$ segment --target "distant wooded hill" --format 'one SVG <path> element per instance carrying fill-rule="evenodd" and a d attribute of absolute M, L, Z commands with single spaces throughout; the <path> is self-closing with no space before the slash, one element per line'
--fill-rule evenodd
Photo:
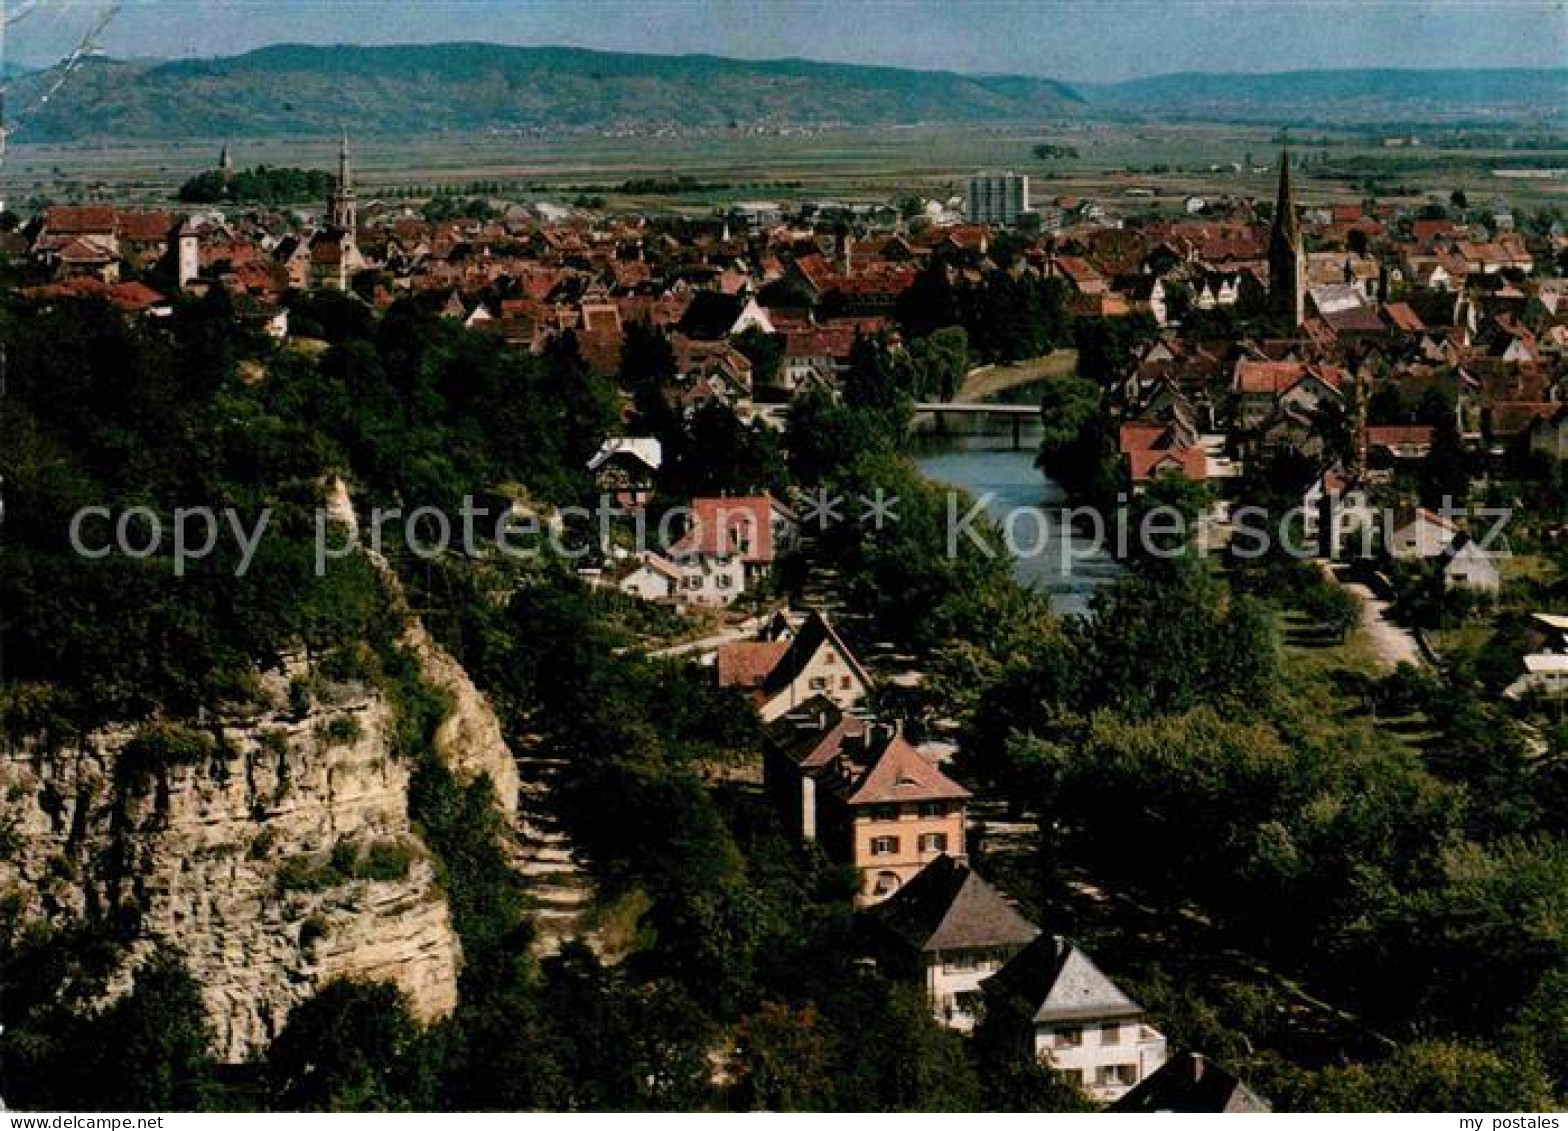
<path fill-rule="evenodd" d="M 1080 92 L 1097 111 L 1221 121 L 1251 120 L 1283 124 L 1332 125 L 1375 122 L 1427 122 L 1477 118 L 1503 118 L 1516 122 L 1562 120 L 1568 109 L 1568 69 L 1405 70 L 1365 69 L 1361 70 L 1318 70 L 1257 74 L 1176 73 L 1099 86 L 1079 86 Z"/>
<path fill-rule="evenodd" d="M 484 130 L 720 129 L 761 125 L 1034 122 L 1072 117 L 1135 117 L 1329 124 L 1507 116 L 1515 122 L 1560 117 L 1568 103 L 1568 70 L 1419 71 L 1312 71 L 1256 75 L 1179 74 L 1077 88 L 1044 78 L 1014 75 L 969 75 L 793 60 L 753 61 L 712 57 L 607 53 L 570 48 L 451 43 L 407 46 L 272 46 L 234 57 L 164 62 L 93 59 L 83 64 L 59 93 L 29 116 L 21 141 L 63 141 L 92 138 L 249 137 L 331 134 L 346 123 L 359 135 L 407 135 Z M 20 105 L 46 76 L 34 73 L 14 83 Z"/>
<path fill-rule="evenodd" d="M 346 123 L 358 134 L 424 133 L 432 130 L 529 129 L 567 130 L 624 127 L 727 128 L 732 125 L 837 123 L 863 125 L 896 123 L 1037 120 L 1077 110 L 1082 102 L 1068 86 L 1043 79 L 1015 76 L 984 77 L 790 60 L 755 62 L 710 57 L 615 54 L 565 48 L 458 43 L 418 46 L 352 47 L 274 46 L 230 58 L 153 63 L 93 60 L 80 68 L 60 94 L 31 118 L 25 140 L 65 140 L 90 137 L 234 137 L 332 133 Z"/>

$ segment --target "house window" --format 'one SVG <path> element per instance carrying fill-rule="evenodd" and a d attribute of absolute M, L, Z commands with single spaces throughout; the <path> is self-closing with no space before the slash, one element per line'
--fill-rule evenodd
<path fill-rule="evenodd" d="M 977 958 L 973 952 L 963 951 L 958 951 L 950 954 L 945 961 L 944 965 L 948 971 L 957 972 L 973 971 L 977 965 Z"/>
<path fill-rule="evenodd" d="M 851 678 L 846 675 L 840 677 L 840 689 L 847 691 L 851 688 Z"/>
<path fill-rule="evenodd" d="M 873 856 L 898 854 L 900 843 L 898 836 L 881 836 L 870 839 L 870 851 Z"/>
<path fill-rule="evenodd" d="M 1052 1035 L 1053 1048 L 1074 1048 L 1082 1045 L 1082 1030 L 1078 1028 L 1062 1028 L 1054 1031 Z"/>
<path fill-rule="evenodd" d="M 823 661 L 825 665 L 830 666 L 834 665 L 837 661 L 836 653 L 829 651 L 825 655 Z"/>
<path fill-rule="evenodd" d="M 1096 1084 L 1102 1086 L 1131 1086 L 1137 1083 L 1137 1066 L 1133 1064 L 1100 1065 L 1096 1072 Z"/>
<path fill-rule="evenodd" d="M 948 810 L 946 802 L 936 801 L 934 802 L 920 802 L 919 807 L 919 815 L 924 818 L 942 817 L 946 815 Z"/>
<path fill-rule="evenodd" d="M 827 688 L 828 684 L 826 677 L 812 677 L 809 681 L 809 686 L 811 690 L 823 690 Z"/>
<path fill-rule="evenodd" d="M 895 804 L 885 804 L 869 807 L 869 819 L 875 821 L 891 821 L 899 819 L 899 807 Z"/>
<path fill-rule="evenodd" d="M 877 874 L 873 889 L 873 894 L 880 897 L 888 895 L 896 891 L 902 884 L 896 872 L 884 871 Z"/>
<path fill-rule="evenodd" d="M 1101 1028 L 1100 1044 L 1105 1046 L 1118 1045 L 1121 1040 L 1121 1024 L 1103 1024 Z"/>
<path fill-rule="evenodd" d="M 948 845 L 947 833 L 930 833 L 919 836 L 919 849 L 923 852 L 946 852 Z"/>
<path fill-rule="evenodd" d="M 732 585 L 732 578 L 727 574 L 719 574 L 716 578 L 716 584 L 719 589 L 729 589 Z"/>

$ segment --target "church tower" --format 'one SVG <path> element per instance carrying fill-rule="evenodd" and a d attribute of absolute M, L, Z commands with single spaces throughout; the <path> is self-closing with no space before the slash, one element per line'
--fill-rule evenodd
<path fill-rule="evenodd" d="M 355 242 L 357 235 L 357 203 L 352 181 L 348 138 L 346 129 L 343 134 L 339 155 L 338 185 L 328 203 L 328 221 L 330 226 L 346 234 L 348 243 Z"/>
<path fill-rule="evenodd" d="M 229 144 L 225 143 L 221 150 L 218 165 L 218 171 L 223 181 L 230 181 L 234 175 L 234 164 Z"/>
<path fill-rule="evenodd" d="M 1302 237 L 1291 185 L 1288 147 L 1282 149 L 1278 187 L 1268 252 L 1269 270 L 1269 304 L 1272 312 L 1282 318 L 1289 318 L 1291 327 L 1299 327 L 1305 318 L 1305 259 Z"/>

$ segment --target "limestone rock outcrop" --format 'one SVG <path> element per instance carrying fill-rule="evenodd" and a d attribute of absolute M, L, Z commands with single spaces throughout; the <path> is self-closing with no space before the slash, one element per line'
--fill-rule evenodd
<path fill-rule="evenodd" d="M 390 979 L 402 987 L 419 1016 L 433 1020 L 454 1008 L 460 949 L 433 863 L 408 819 L 408 785 L 413 767 L 392 755 L 393 710 L 381 694 L 356 685 L 319 687 L 309 696 L 298 691 L 303 672 L 269 675 L 271 707 L 251 716 L 175 730 L 180 757 L 148 757 L 149 731 L 117 728 L 95 733 L 68 749 L 48 749 L 34 740 L 0 739 L 0 826 L 10 829 L 0 859 L 0 893 L 17 893 L 31 915 L 52 919 L 116 909 L 132 910 L 139 930 L 125 969 L 158 948 L 177 948 L 204 994 L 220 1057 L 237 1061 L 266 1043 L 281 1027 L 292 1008 L 333 978 Z"/>

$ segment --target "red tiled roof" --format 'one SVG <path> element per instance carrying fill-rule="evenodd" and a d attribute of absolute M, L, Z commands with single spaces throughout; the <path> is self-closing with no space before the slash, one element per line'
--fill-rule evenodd
<path fill-rule="evenodd" d="M 1157 422 L 1140 421 L 1121 424 L 1119 431 L 1119 449 L 1124 452 L 1145 451 L 1153 450 L 1161 439 L 1168 433 L 1168 426 Z"/>
<path fill-rule="evenodd" d="M 1279 396 L 1309 376 L 1317 378 L 1336 390 L 1343 385 L 1346 374 L 1337 366 L 1309 364 L 1297 361 L 1262 361 L 1243 359 L 1237 362 L 1235 374 L 1235 390 L 1240 393 Z"/>
<path fill-rule="evenodd" d="M 854 326 L 836 326 L 831 328 L 819 327 L 797 331 L 787 331 L 784 335 L 784 356 L 788 358 L 817 357 L 848 358 L 852 350 L 856 334 Z"/>
<path fill-rule="evenodd" d="M 1384 426 L 1368 426 L 1366 430 L 1368 444 L 1375 447 L 1380 446 L 1389 447 L 1428 446 L 1432 443 L 1433 427 L 1426 425 L 1386 425 Z"/>
<path fill-rule="evenodd" d="M 970 792 L 948 777 L 937 766 L 920 755 L 899 733 L 893 737 L 847 799 L 849 805 L 885 804 L 904 801 L 953 800 L 967 798 Z"/>
<path fill-rule="evenodd" d="M 1174 475 L 1193 482 L 1204 482 L 1207 478 L 1207 461 L 1203 451 L 1193 448 L 1134 450 L 1125 453 L 1131 480 L 1135 483 L 1146 482 L 1162 475 Z"/>
<path fill-rule="evenodd" d="M 111 234 L 117 232 L 118 216 L 116 208 L 105 206 L 73 206 L 59 205 L 50 207 L 45 214 L 45 228 L 49 233 L 58 235 Z"/>
<path fill-rule="evenodd" d="M 119 235 L 130 242 L 161 242 L 167 238 L 174 226 L 174 219 L 170 214 L 163 212 L 125 211 L 118 213 Z"/>
<path fill-rule="evenodd" d="M 768 563 L 774 560 L 772 515 L 774 503 L 768 495 L 738 497 L 699 498 L 692 500 L 693 526 L 671 551 L 672 556 L 698 554 L 714 556 L 726 556 L 738 552 L 747 563 Z M 744 551 L 737 550 L 741 544 L 747 545 Z"/>
<path fill-rule="evenodd" d="M 739 642 L 720 645 L 716 657 L 717 684 L 721 688 L 733 687 L 748 690 L 760 687 L 766 682 L 769 675 L 788 651 L 789 641 L 771 642 Z"/>
<path fill-rule="evenodd" d="M 1384 312 L 1394 327 L 1404 332 L 1417 333 L 1424 332 L 1426 328 L 1424 323 L 1408 303 L 1399 302 L 1385 304 Z"/>

